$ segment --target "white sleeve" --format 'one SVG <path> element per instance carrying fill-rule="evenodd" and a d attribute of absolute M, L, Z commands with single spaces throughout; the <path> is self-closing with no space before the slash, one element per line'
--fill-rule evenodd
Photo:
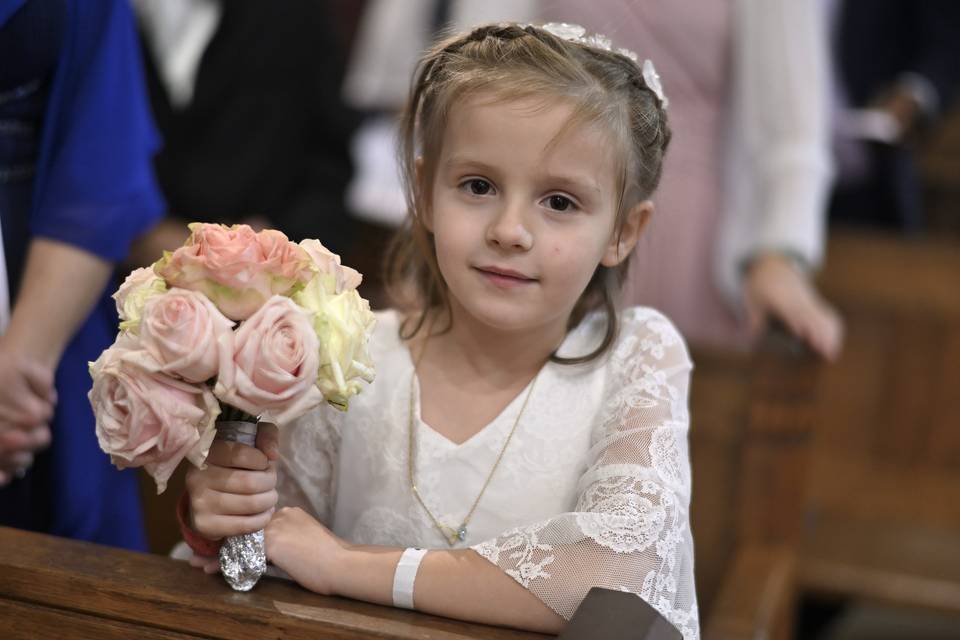
<path fill-rule="evenodd" d="M 733 301 L 739 300 L 741 270 L 746 259 L 765 249 L 787 251 L 814 267 L 822 260 L 827 197 L 832 175 L 830 152 L 830 83 L 826 18 L 823 4 L 814 0 L 739 0 L 734 3 L 732 69 L 733 73 L 731 125 L 728 156 L 724 160 L 727 186 L 724 221 L 717 255 L 721 290 Z"/>
<path fill-rule="evenodd" d="M 337 473 L 343 413 L 325 404 L 296 420 L 280 430 L 280 458 L 278 466 L 278 507 L 293 506 L 302 508 L 326 525 L 330 526 L 337 489 Z"/>
<path fill-rule="evenodd" d="M 691 363 L 682 339 L 670 323 L 660 315 L 645 310 L 642 318 L 624 320 L 623 336 L 611 356 L 610 375 L 604 402 L 594 426 L 589 466 L 578 483 L 578 500 L 573 510 L 534 524 L 509 530 L 472 548 L 534 594 L 558 614 L 569 619 L 591 587 L 596 586 L 633 593 L 647 601 L 682 632 L 686 640 L 699 637 L 699 629 L 693 570 L 693 545 L 689 522 L 690 476 L 687 435 L 689 421 L 687 399 Z"/>

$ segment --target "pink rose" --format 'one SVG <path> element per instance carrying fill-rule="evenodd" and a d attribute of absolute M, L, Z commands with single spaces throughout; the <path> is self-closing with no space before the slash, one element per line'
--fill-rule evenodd
<path fill-rule="evenodd" d="M 247 225 L 226 226 L 206 223 L 193 223 L 189 226 L 192 232 L 184 246 L 165 256 L 154 265 L 155 272 L 165 280 L 169 286 L 198 291 L 205 294 L 229 319 L 240 320 L 248 318 L 273 294 L 286 295 L 312 278 L 313 270 L 308 255 L 278 231 L 267 231 L 257 234 Z"/>
<path fill-rule="evenodd" d="M 302 241 L 299 246 L 308 254 L 313 263 L 318 269 L 321 276 L 332 276 L 333 290 L 327 292 L 333 294 L 338 294 L 344 291 L 356 289 L 361 284 L 362 278 L 361 274 L 352 268 L 341 265 L 340 257 L 326 249 L 317 239 L 308 239 Z"/>
<path fill-rule="evenodd" d="M 229 350 L 233 324 L 203 294 L 183 289 L 173 289 L 166 293 L 150 298 L 144 306 L 139 328 L 140 350 L 132 351 L 124 358 L 152 372 L 159 372 L 184 379 L 189 382 L 201 383 L 215 376 L 219 369 L 219 350 L 221 344 L 226 344 Z"/>
<path fill-rule="evenodd" d="M 323 402 L 323 397 L 316 385 L 319 362 L 319 343 L 306 312 L 288 298 L 274 295 L 233 333 L 233 353 L 221 348 L 220 369 L 214 393 L 221 401 L 267 421 L 283 425 L 306 413 Z"/>
<path fill-rule="evenodd" d="M 282 232 L 270 229 L 264 229 L 257 235 L 267 270 L 276 277 L 285 278 L 292 281 L 305 283 L 312 278 L 314 270 L 311 265 L 311 259 L 307 252 L 299 245 L 290 241 Z"/>
<path fill-rule="evenodd" d="M 94 386 L 88 394 L 96 419 L 96 433 L 101 448 L 118 468 L 142 466 L 155 479 L 159 494 L 165 490 L 167 481 L 180 461 L 186 456 L 194 465 L 202 467 L 215 433 L 215 421 L 220 409 L 216 399 L 205 385 L 189 384 L 160 373 L 151 373 L 126 360 L 125 356 L 137 346 L 135 339 L 124 334 L 89 367 Z"/>

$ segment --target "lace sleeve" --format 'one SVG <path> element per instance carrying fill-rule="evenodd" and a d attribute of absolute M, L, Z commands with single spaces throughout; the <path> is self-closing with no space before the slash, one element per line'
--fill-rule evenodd
<path fill-rule="evenodd" d="M 690 475 L 687 439 L 688 423 L 687 394 L 692 365 L 682 339 L 667 319 L 651 311 L 636 310 L 624 314 L 622 336 L 610 357 L 608 387 L 594 430 L 588 468 L 579 481 L 576 510 L 527 526 L 516 528 L 472 548 L 500 568 L 568 620 L 590 588 L 596 586 L 635 593 L 657 609 L 690 640 L 700 636 L 693 573 L 693 543 L 689 525 Z"/>
<path fill-rule="evenodd" d="M 279 506 L 293 506 L 302 508 L 325 524 L 330 525 L 336 491 L 336 483 L 343 413 L 326 404 L 281 429 L 280 439 L 280 462 L 278 466 L 278 482 Z"/>

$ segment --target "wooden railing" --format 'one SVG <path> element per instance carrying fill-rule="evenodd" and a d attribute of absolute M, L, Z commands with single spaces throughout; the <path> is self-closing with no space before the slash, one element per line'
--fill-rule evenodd
<path fill-rule="evenodd" d="M 424 614 L 313 594 L 287 581 L 265 577 L 250 593 L 231 592 L 220 576 L 209 576 L 183 562 L 156 555 L 143 554 L 0 527 L 0 636 L 6 640 L 34 640 L 40 638 L 95 638 L 99 640 L 212 639 L 235 640 L 267 640 L 276 638 L 354 640 L 373 638 L 397 640 L 534 640 L 548 636 L 456 621 Z"/>

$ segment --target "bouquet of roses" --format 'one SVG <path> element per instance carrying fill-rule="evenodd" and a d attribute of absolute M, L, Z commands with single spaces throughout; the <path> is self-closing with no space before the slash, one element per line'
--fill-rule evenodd
<path fill-rule="evenodd" d="M 114 295 L 121 320 L 117 341 L 89 366 L 93 382 L 89 397 L 94 411 L 99 444 L 119 468 L 142 466 L 155 480 L 160 494 L 181 459 L 202 467 L 216 432 L 217 417 L 235 420 L 241 415 L 254 424 L 257 419 L 283 426 L 326 401 L 343 411 L 364 382 L 371 383 L 374 373 L 366 348 L 375 322 L 367 302 L 356 291 L 362 277 L 314 239 L 295 244 L 277 230 L 254 231 L 250 226 L 192 223 L 186 243 L 151 266 L 133 271 Z"/>

